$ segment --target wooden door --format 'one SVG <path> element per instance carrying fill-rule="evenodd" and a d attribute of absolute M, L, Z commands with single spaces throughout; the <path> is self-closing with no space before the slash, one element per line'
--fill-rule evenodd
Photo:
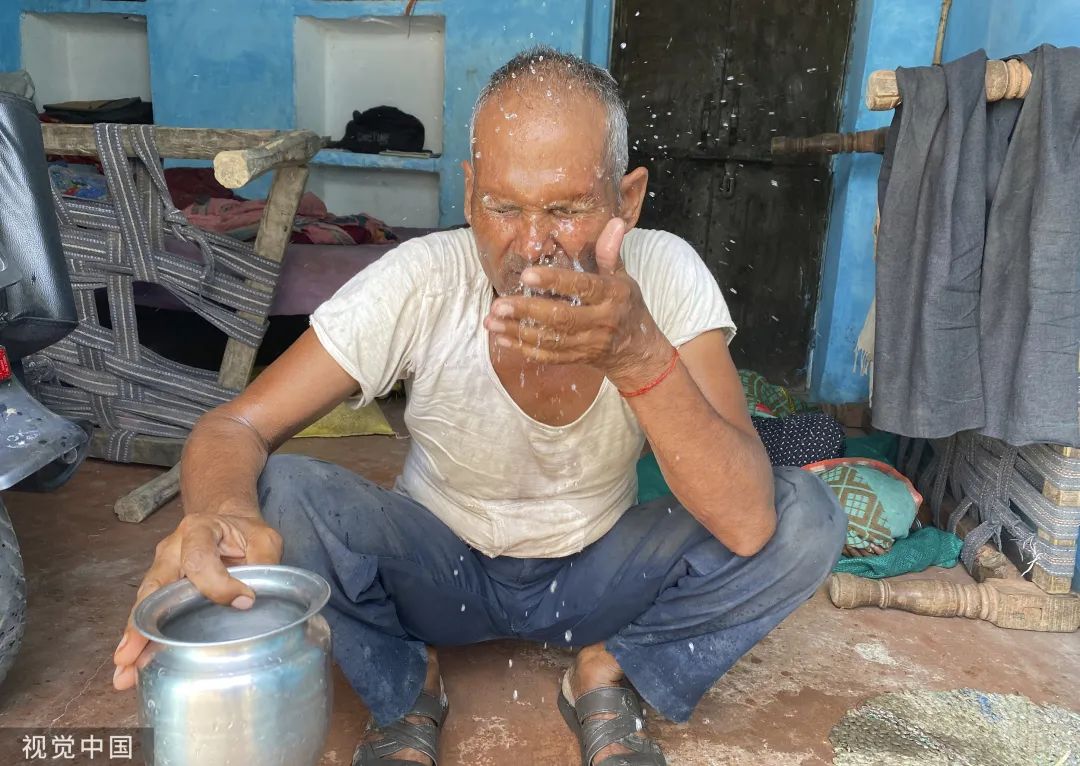
<path fill-rule="evenodd" d="M 731 347 L 737 365 L 764 373 L 771 381 L 797 387 L 804 384 L 832 181 L 827 158 L 773 160 L 768 147 L 772 137 L 808 135 L 837 131 L 844 72 L 855 0 L 617 0 L 611 67 L 629 104 L 631 166 L 649 167 L 651 193 L 640 225 L 679 233 L 696 247 L 722 287 L 740 332 Z"/>

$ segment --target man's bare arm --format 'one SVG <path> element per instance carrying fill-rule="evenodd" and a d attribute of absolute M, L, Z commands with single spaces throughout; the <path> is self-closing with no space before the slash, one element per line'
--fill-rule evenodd
<path fill-rule="evenodd" d="M 669 486 L 683 505 L 723 543 L 740 556 L 756 553 L 774 533 L 776 522 L 773 480 L 768 456 L 750 420 L 740 380 L 721 331 L 715 330 L 695 338 L 680 349 L 681 362 L 654 392 L 627 400 L 646 434 Z M 671 347 L 665 341 L 655 356 L 660 364 L 671 355 Z"/>
<path fill-rule="evenodd" d="M 358 385 L 325 350 L 313 331 L 309 329 L 277 360 L 260 375 L 234 400 L 212 411 L 200 419 L 189 438 L 182 457 L 181 488 L 186 513 L 223 513 L 233 515 L 258 515 L 256 484 L 268 456 L 296 433 L 328 412 L 357 390 Z"/>
<path fill-rule="evenodd" d="M 357 384 L 324 349 L 312 330 L 308 331 L 235 400 L 205 415 L 193 429 L 182 458 L 181 489 L 186 515 L 177 528 L 157 545 L 153 562 L 137 591 L 135 605 L 163 586 L 186 576 L 202 594 L 218 603 L 249 609 L 255 595 L 250 587 L 228 574 L 225 559 L 234 564 L 274 564 L 280 561 L 282 546 L 281 536 L 261 519 L 256 486 L 270 452 L 357 390 Z M 130 619 L 114 655 L 114 687 L 128 689 L 136 682 L 136 666 L 148 640 L 135 629 Z"/>

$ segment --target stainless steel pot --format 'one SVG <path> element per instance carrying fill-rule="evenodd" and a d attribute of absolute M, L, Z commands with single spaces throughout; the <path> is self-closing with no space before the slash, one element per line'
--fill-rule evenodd
<path fill-rule="evenodd" d="M 245 611 L 214 604 L 200 594 L 187 579 L 162 588 L 143 601 L 134 613 L 135 628 L 152 641 L 151 660 L 139 670 L 138 690 L 141 726 L 150 728 L 143 746 L 150 766 L 316 766 L 323 752 L 332 704 L 329 627 L 319 613 L 330 597 L 329 585 L 317 574 L 285 566 L 243 566 L 230 569 L 231 574 L 252 587 L 256 594 L 254 607 Z"/>

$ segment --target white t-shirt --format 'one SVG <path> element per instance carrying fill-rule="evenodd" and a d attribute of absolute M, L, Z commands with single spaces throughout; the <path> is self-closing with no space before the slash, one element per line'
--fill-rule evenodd
<path fill-rule="evenodd" d="M 645 437 L 631 409 L 606 378 L 595 401 L 576 422 L 556 428 L 528 417 L 504 389 L 489 359 L 487 333 L 482 324 L 495 296 L 470 229 L 457 229 L 408 240 L 359 273 L 313 313 L 311 323 L 325 349 L 361 386 L 363 404 L 386 394 L 398 379 L 406 379 L 407 397 L 405 420 L 413 441 L 396 488 L 426 507 L 472 547 L 490 556 L 545 558 L 571 555 L 603 536 L 637 499 L 636 465 Z M 691 245 L 667 232 L 635 229 L 626 234 L 621 252 L 628 274 L 637 281 L 656 324 L 675 347 L 707 331 L 721 328 L 732 338 L 736 330 L 718 284 Z"/>

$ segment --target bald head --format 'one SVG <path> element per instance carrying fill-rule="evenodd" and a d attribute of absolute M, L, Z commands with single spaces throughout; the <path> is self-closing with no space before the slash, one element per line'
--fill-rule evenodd
<path fill-rule="evenodd" d="M 600 136 L 603 170 L 617 189 L 629 166 L 626 109 L 616 82 L 607 71 L 578 57 L 541 46 L 521 53 L 495 72 L 479 96 L 473 110 L 469 142 L 475 155 L 478 138 L 477 121 L 493 116 L 511 122 L 517 114 L 504 108 L 509 104 L 525 104 L 538 113 L 550 110 L 552 114 L 565 113 L 580 108 L 581 100 L 591 101 L 590 107 L 599 106 L 603 132 Z M 488 107 L 503 102 L 497 112 Z"/>

